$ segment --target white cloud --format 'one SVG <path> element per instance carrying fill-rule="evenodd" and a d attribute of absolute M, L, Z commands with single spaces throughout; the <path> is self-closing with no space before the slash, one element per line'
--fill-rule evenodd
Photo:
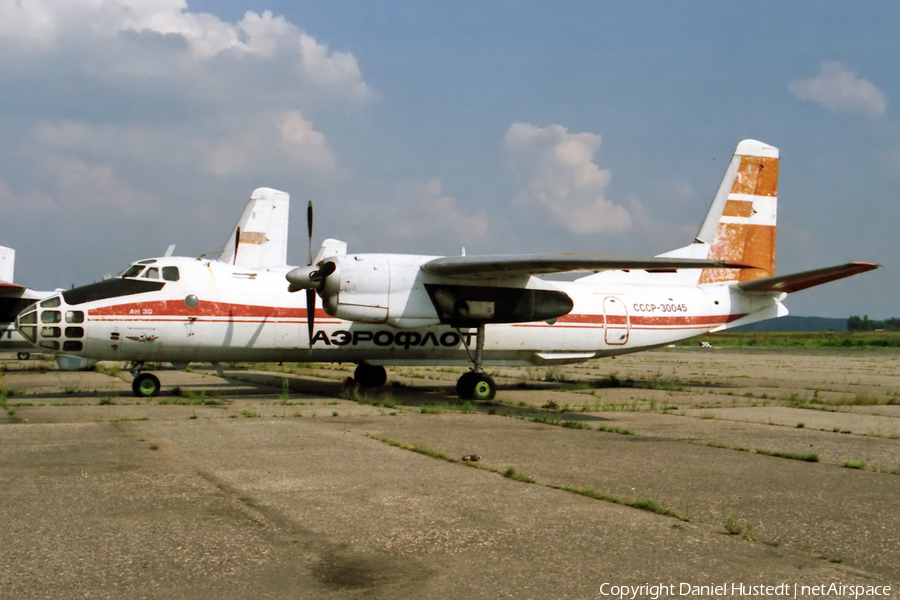
<path fill-rule="evenodd" d="M 887 107 L 887 96 L 870 80 L 861 78 L 838 62 L 824 62 L 819 73 L 816 77 L 791 83 L 789 87 L 790 92 L 799 99 L 819 104 L 834 112 L 859 113 L 874 117 L 882 115 Z"/>
<path fill-rule="evenodd" d="M 332 187 L 331 193 L 337 193 L 338 202 L 329 207 L 327 198 L 316 202 L 322 216 L 318 234 L 345 239 L 356 251 L 385 252 L 411 252 L 419 254 L 454 254 L 465 244 L 481 245 L 489 239 L 489 219 L 484 211 L 468 212 L 455 197 L 446 192 L 438 178 L 425 181 L 405 179 L 394 182 L 370 180 L 358 183 L 349 178 Z"/>
<path fill-rule="evenodd" d="M 333 51 L 297 26 L 267 11 L 262 13 L 247 12 L 237 23 L 228 23 L 211 14 L 190 12 L 184 0 L 0 0 L 0 73 L 34 79 L 36 69 L 50 71 L 56 66 L 61 75 L 78 79 L 84 94 L 131 88 L 138 83 L 158 94 L 162 93 L 207 105 L 264 104 L 270 107 L 295 108 L 298 100 L 325 102 L 360 102 L 373 97 L 352 54 Z"/>
<path fill-rule="evenodd" d="M 488 233 L 488 223 L 486 215 L 482 212 L 471 216 L 463 214 L 459 209 L 455 198 L 444 193 L 440 180 L 434 179 L 421 184 L 407 181 L 401 182 L 395 187 L 395 200 L 392 204 L 395 218 L 388 227 L 392 235 L 405 238 L 411 238 L 421 232 L 422 226 L 418 221 L 424 218 L 434 225 L 430 229 L 450 232 L 455 239 L 464 243 L 486 237 Z"/>
<path fill-rule="evenodd" d="M 600 145 L 600 137 L 590 133 L 571 133 L 564 127 L 555 124 L 543 129 L 528 123 L 516 123 L 510 127 L 505 136 L 505 148 L 512 167 L 523 184 L 513 202 L 524 206 L 537 205 L 544 208 L 570 231 L 581 234 L 622 231 L 631 228 L 631 218 L 625 209 L 605 198 L 605 190 L 611 178 L 609 171 L 601 170 L 592 160 Z"/>
<path fill-rule="evenodd" d="M 116 176 L 111 165 L 86 162 L 69 157 L 49 156 L 37 168 L 47 185 L 47 190 L 30 190 L 14 192 L 5 181 L 0 180 L 0 210 L 21 212 L 27 206 L 27 214 L 32 218 L 39 217 L 58 226 L 67 222 L 83 220 L 85 216 L 105 222 L 110 214 L 118 214 L 130 219 L 142 211 L 151 212 L 159 205 L 154 198 L 133 190 Z"/>
<path fill-rule="evenodd" d="M 31 141 L 27 143 L 28 151 L 33 157 L 51 153 L 75 156 L 88 156 L 96 160 L 108 161 L 123 160 L 150 165 L 159 170 L 201 170 L 219 177 L 245 172 L 263 175 L 279 171 L 298 170 L 308 174 L 327 174 L 336 170 L 336 160 L 323 135 L 298 111 L 288 111 L 281 113 L 265 114 L 230 124 L 227 130 L 218 123 L 198 123 L 188 128 L 175 126 L 153 127 L 141 124 L 114 124 L 96 125 L 67 121 L 56 123 L 41 123 L 34 130 Z"/>

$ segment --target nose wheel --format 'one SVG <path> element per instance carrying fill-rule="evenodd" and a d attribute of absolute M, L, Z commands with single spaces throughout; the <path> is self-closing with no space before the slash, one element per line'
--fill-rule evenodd
<path fill-rule="evenodd" d="M 148 398 L 153 397 L 159 394 L 161 387 L 159 379 L 155 376 L 149 373 L 139 373 L 134 379 L 132 386 L 133 393 L 138 397 Z"/>
<path fill-rule="evenodd" d="M 483 373 L 483 351 L 485 340 L 485 328 L 484 324 L 477 325 L 476 346 L 473 370 L 464 374 L 459 378 L 456 388 L 459 398 L 466 400 L 489 400 L 494 398 L 496 393 L 496 384 L 491 377 Z"/>

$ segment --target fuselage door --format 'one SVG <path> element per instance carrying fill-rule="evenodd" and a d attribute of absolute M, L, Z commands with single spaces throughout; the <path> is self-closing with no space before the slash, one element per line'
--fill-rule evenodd
<path fill-rule="evenodd" d="M 623 345 L 627 343 L 629 335 L 630 321 L 625 303 L 621 299 L 613 297 L 605 297 L 603 303 L 605 322 L 605 340 L 608 345 Z"/>

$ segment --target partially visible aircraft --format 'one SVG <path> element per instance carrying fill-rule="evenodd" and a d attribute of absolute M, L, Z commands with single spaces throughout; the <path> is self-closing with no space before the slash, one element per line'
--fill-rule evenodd
<path fill-rule="evenodd" d="M 312 205 L 307 212 L 310 246 L 309 265 L 295 268 L 286 265 L 287 228 L 264 233 L 270 220 L 287 222 L 289 195 L 269 188 L 257 189 L 218 259 L 174 257 L 151 258 L 135 262 L 114 279 L 67 290 L 23 311 L 15 321 L 18 331 L 39 348 L 84 360 L 121 360 L 131 362 L 136 396 L 153 396 L 160 391 L 160 379 L 143 369 L 145 362 L 288 361 L 358 363 L 355 376 L 360 385 L 377 387 L 386 383 L 385 365 L 472 365 L 458 380 L 457 393 L 464 399 L 493 399 L 497 385 L 483 370 L 484 365 L 553 365 L 636 352 L 700 335 L 787 314 L 782 301 L 791 293 L 879 267 L 873 263 L 856 262 L 788 275 L 775 275 L 775 259 L 778 149 L 753 139 L 740 142 L 693 244 L 651 258 L 577 254 L 443 257 L 389 254 L 347 254 L 347 243 L 328 238 L 312 257 Z M 594 273 L 571 282 L 544 280 L 537 275 L 581 271 Z"/>
<path fill-rule="evenodd" d="M 14 283 L 15 250 L 11 248 L 0 246 L 0 351 L 18 351 L 18 358 L 26 360 L 33 345 L 16 331 L 14 324 L 15 319 L 18 314 L 38 301 L 56 292 L 50 291 L 35 291 Z"/>

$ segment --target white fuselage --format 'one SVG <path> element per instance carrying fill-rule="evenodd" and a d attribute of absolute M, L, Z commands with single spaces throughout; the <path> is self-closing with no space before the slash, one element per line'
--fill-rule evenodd
<path fill-rule="evenodd" d="M 64 292 L 38 304 L 38 313 L 19 319 L 18 328 L 40 349 L 96 360 L 191 362 L 293 361 L 300 362 L 365 362 L 375 365 L 459 365 L 471 363 L 476 329 L 458 329 L 442 323 L 424 288 L 425 283 L 457 283 L 422 272 L 417 266 L 434 257 L 386 255 L 356 255 L 348 258 L 363 263 L 371 256 L 389 257 L 391 291 L 385 297 L 358 301 L 385 309 L 380 323 L 343 320 L 326 314 L 316 297 L 315 332 L 310 345 L 304 292 L 290 293 L 284 275 L 291 267 L 263 270 L 242 269 L 217 261 L 170 257 L 140 262 L 156 267 L 156 278 L 117 279 Z M 634 273 L 611 272 L 572 282 L 548 281 L 533 277 L 509 283 L 522 288 L 563 291 L 575 303 L 572 312 L 550 321 L 486 325 L 484 363 L 496 365 L 537 365 L 575 362 L 658 347 L 701 334 L 773 306 L 772 296 L 751 296 L 721 284 L 699 286 L 686 283 L 675 274 L 657 285 Z M 127 292 L 102 298 L 113 286 L 128 287 Z M 355 297 L 345 290 L 345 299 L 352 303 Z"/>

